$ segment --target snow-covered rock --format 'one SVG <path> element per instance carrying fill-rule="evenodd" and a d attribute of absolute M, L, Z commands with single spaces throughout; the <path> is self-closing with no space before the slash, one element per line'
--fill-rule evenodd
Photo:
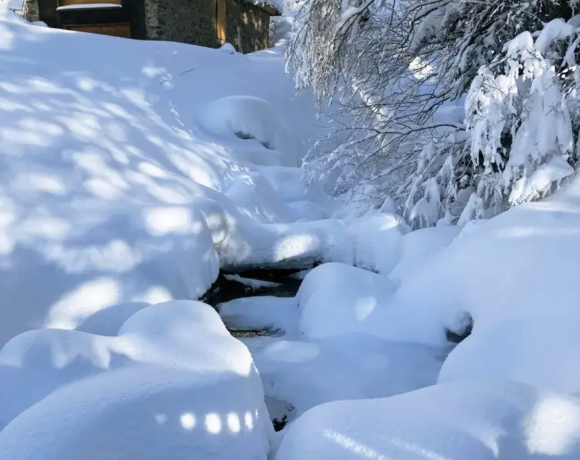
<path fill-rule="evenodd" d="M 352 236 L 354 244 L 355 266 L 385 275 L 393 269 L 399 261 L 402 255 L 403 237 L 410 229 L 394 214 L 377 213 L 375 214 L 368 214 L 355 220 L 350 224 L 348 229 Z"/>
<path fill-rule="evenodd" d="M 327 249 L 293 245 L 295 252 L 252 259 L 252 249 L 265 232 L 269 235 L 268 244 L 279 247 L 287 235 L 306 234 L 306 227 L 256 230 L 256 221 L 284 223 L 317 216 L 313 211 L 324 201 L 286 208 L 287 217 L 280 212 L 269 220 L 265 217 L 273 206 L 288 201 L 273 194 L 267 168 L 257 171 L 258 165 L 276 167 L 287 164 L 290 150 L 295 166 L 298 149 L 315 134 L 315 117 L 309 96 L 297 100 L 283 69 L 281 54 L 277 51 L 248 56 L 181 44 L 124 40 L 92 34 L 73 34 L 60 30 L 32 26 L 23 19 L 4 11 L 0 18 L 0 43 L 7 58 L 0 87 L 0 150 L 7 153 L 0 160 L 0 290 L 3 294 L 0 303 L 0 345 L 25 330 L 47 327 L 93 331 L 91 324 L 122 313 L 116 305 L 138 302 L 155 303 L 176 299 L 197 298 L 214 282 L 220 264 L 275 262 L 292 257 L 312 260 Z M 239 139 L 233 133 L 209 132 L 200 126 L 200 110 L 220 100 L 227 106 L 226 122 L 229 116 L 254 128 L 251 133 L 282 151 L 269 150 L 257 142 Z M 298 182 L 284 187 L 306 190 L 297 168 L 289 180 Z M 239 185 L 248 177 L 259 185 L 253 193 L 250 186 Z M 332 240 L 317 229 L 320 244 Z M 302 248 L 311 252 L 301 258 Z M 106 70 L 98 63 L 107 61 Z"/>
<path fill-rule="evenodd" d="M 257 401 L 263 399 L 261 382 L 248 349 L 230 335 L 216 311 L 208 305 L 192 301 L 174 301 L 143 308 L 128 319 L 119 330 L 119 336 L 106 337 L 76 331 L 52 329 L 29 331 L 14 338 L 0 350 L 0 374 L 4 376 L 0 381 L 0 425 L 5 425 L 18 414 L 60 388 L 93 375 L 110 372 L 127 367 L 137 368 L 147 365 L 158 365 L 206 375 L 225 373 L 238 376 L 251 388 Z"/>
<path fill-rule="evenodd" d="M 461 232 L 462 228 L 458 226 L 440 226 L 422 229 L 411 232 L 407 234 L 403 237 L 402 248 L 402 255 L 399 262 L 389 274 L 390 278 L 396 280 L 402 280 L 407 277 L 412 276 L 421 269 L 424 264 L 428 264 L 434 257 L 439 252 L 450 245 L 457 235 Z"/>
<path fill-rule="evenodd" d="M 265 394 L 270 398 L 291 403 L 294 410 L 287 414 L 289 423 L 299 417 L 306 411 L 314 407 L 328 402 L 352 399 L 379 398 L 400 394 L 435 384 L 446 351 L 413 344 L 391 342 L 363 334 L 350 334 L 342 337 L 319 340 L 292 339 L 284 337 L 280 339 L 254 338 L 245 340 L 253 355 L 264 384 Z"/>
<path fill-rule="evenodd" d="M 577 331 L 578 315 L 559 317 L 548 314 L 544 317 L 536 318 L 500 321 L 488 326 L 476 326 L 471 336 L 461 343 L 447 358 L 439 376 L 439 382 L 470 380 L 502 379 L 526 383 L 537 387 L 570 393 L 580 392 L 580 370 L 577 364 L 577 357 L 580 352 L 580 338 Z"/>
<path fill-rule="evenodd" d="M 286 335 L 295 336 L 298 334 L 298 327 L 299 313 L 297 301 L 293 298 L 282 298 L 267 296 L 261 297 L 252 297 L 236 299 L 218 306 L 219 313 L 223 321 L 229 328 L 237 330 L 282 330 Z"/>
<path fill-rule="evenodd" d="M 76 331 L 51 329 L 29 331 L 14 338 L 0 350 L 0 430 L 19 414 L 58 389 L 71 383 L 96 374 L 131 363 L 130 353 L 136 346 L 136 342 L 116 337 L 103 337 Z"/>
<path fill-rule="evenodd" d="M 205 107 L 199 117 L 202 125 L 217 135 L 222 136 L 235 136 L 245 139 L 254 139 L 269 149 L 280 150 L 287 154 L 287 166 L 296 166 L 297 154 L 297 146 L 292 135 L 266 100 L 251 96 L 230 96 L 212 102 Z"/>
<path fill-rule="evenodd" d="M 120 460 L 180 460 L 194 455 L 196 458 L 266 460 L 269 452 L 269 437 L 273 435 L 273 430 L 262 399 L 254 386 L 255 380 L 227 371 L 217 372 L 201 369 L 195 373 L 164 366 L 152 365 L 125 368 L 82 380 L 59 390 L 20 415 L 0 433 L 0 457 L 4 460 L 66 460 L 70 459 L 107 460 L 114 458 Z"/>
<path fill-rule="evenodd" d="M 393 284 L 387 277 L 364 270 L 343 264 L 331 263 L 321 265 L 310 272 L 304 280 L 297 296 L 300 309 L 300 330 L 307 337 L 314 339 L 319 339 L 339 336 L 357 332 L 371 332 L 369 325 L 377 311 L 386 307 L 395 288 Z"/>
<path fill-rule="evenodd" d="M 358 460 L 365 458 L 380 460 L 417 460 L 421 459 L 446 460 L 572 460 L 580 457 L 580 401 L 567 395 L 541 391 L 524 384 L 492 381 L 438 385 L 391 398 L 356 401 L 341 401 L 315 407 L 291 425 L 278 450 L 275 460 Z"/>

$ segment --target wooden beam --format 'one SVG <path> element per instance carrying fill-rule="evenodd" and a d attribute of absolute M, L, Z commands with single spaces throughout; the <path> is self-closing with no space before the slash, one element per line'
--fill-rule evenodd
<path fill-rule="evenodd" d="M 256 6 L 268 12 L 270 15 L 275 16 L 281 16 L 281 12 L 280 12 L 274 8 L 269 6 L 269 5 L 257 3 Z"/>
<path fill-rule="evenodd" d="M 122 0 L 60 0 L 59 2 L 59 6 L 79 5 L 92 4 L 113 4 L 120 5 L 122 4 Z"/>

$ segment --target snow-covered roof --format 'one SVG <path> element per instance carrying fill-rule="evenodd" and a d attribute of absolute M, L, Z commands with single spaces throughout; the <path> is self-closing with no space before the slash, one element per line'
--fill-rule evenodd
<path fill-rule="evenodd" d="M 283 4 L 283 0 L 244 0 L 247 2 L 263 8 L 267 10 L 274 15 L 281 15 L 284 10 Z"/>
<path fill-rule="evenodd" d="M 63 6 L 57 7 L 57 11 L 73 10 L 82 9 L 97 9 L 118 8 L 122 8 L 122 5 L 117 3 L 91 3 L 87 4 L 74 4 Z"/>

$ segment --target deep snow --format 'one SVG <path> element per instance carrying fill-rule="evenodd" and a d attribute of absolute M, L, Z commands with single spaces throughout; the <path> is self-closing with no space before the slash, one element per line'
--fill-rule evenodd
<path fill-rule="evenodd" d="M 358 460 L 365 458 L 376 460 L 493 460 L 571 460 L 580 457 L 580 402 L 575 398 L 555 392 L 544 392 L 524 384 L 491 380 L 466 384 L 438 385 L 391 398 L 360 401 L 341 401 L 318 406 L 307 413 L 290 427 L 279 448 L 276 460 Z"/>
<path fill-rule="evenodd" d="M 307 187 L 296 165 L 317 128 L 311 97 L 295 98 L 291 81 L 284 73 L 280 49 L 247 55 L 173 43 L 133 41 L 31 26 L 11 14 L 0 16 L 0 52 L 4 62 L 0 93 L 0 286 L 1 295 L 0 345 L 21 332 L 34 328 L 91 329 L 91 324 L 113 315 L 106 311 L 119 304 L 199 298 L 217 278 L 219 267 L 237 270 L 257 266 L 308 268 L 315 262 L 338 261 L 381 269 L 385 255 L 372 253 L 357 240 L 357 222 L 327 219 L 341 207 L 315 186 Z M 376 230 L 368 229 L 377 248 L 384 234 L 399 232 L 395 221 L 386 217 L 376 222 Z"/>
<path fill-rule="evenodd" d="M 0 14 L 0 293 L 0 459 L 178 459 L 193 452 L 212 458 L 276 459 L 473 460 L 575 459 L 580 456 L 580 405 L 580 375 L 576 367 L 580 256 L 580 179 L 544 201 L 515 208 L 491 220 L 411 232 L 390 206 L 357 218 L 315 185 L 307 187 L 297 166 L 318 129 L 310 97 L 295 98 L 290 80 L 284 75 L 280 48 L 244 56 L 226 46 L 218 51 L 173 43 L 139 42 L 29 26 L 12 14 Z M 221 267 L 233 271 L 257 267 L 302 269 L 303 284 L 296 298 L 250 297 L 219 305 L 219 315 L 210 306 L 195 301 L 213 284 Z M 448 330 L 460 335 L 473 323 L 472 334 L 453 349 L 445 337 Z M 235 340 L 226 329 L 269 332 L 273 335 Z M 269 419 L 286 416 L 292 424 L 276 437 Z M 231 279 L 258 289 L 262 287 L 242 275 Z"/>

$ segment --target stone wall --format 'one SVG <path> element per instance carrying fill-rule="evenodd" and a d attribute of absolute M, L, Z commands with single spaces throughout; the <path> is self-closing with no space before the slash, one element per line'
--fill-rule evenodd
<path fill-rule="evenodd" d="M 226 15 L 226 33 L 227 41 L 236 47 L 237 50 L 244 53 L 249 53 L 270 47 L 269 38 L 269 26 L 270 16 L 265 10 L 243 0 L 227 0 Z"/>
<path fill-rule="evenodd" d="M 145 0 L 145 14 L 146 34 L 148 39 L 180 42 L 210 47 L 218 47 L 216 32 L 216 11 L 215 0 Z"/>
<path fill-rule="evenodd" d="M 39 6 L 37 0 L 24 0 L 23 5 L 23 14 L 26 19 L 31 22 L 35 22 L 40 20 Z"/>

